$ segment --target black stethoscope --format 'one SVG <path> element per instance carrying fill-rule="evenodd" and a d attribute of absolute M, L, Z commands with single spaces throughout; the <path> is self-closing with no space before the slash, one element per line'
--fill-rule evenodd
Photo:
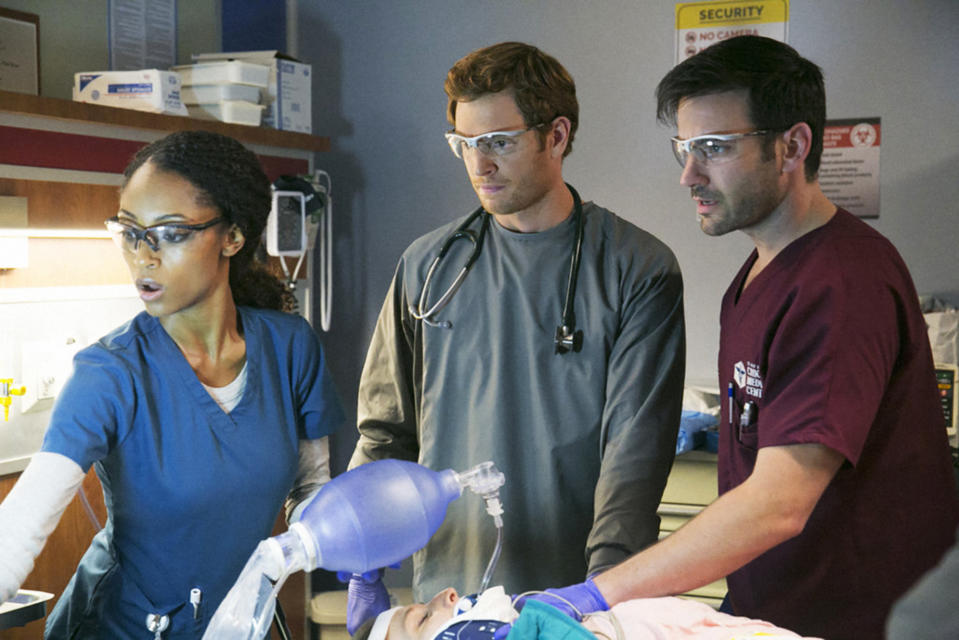
<path fill-rule="evenodd" d="M 416 308 L 409 304 L 409 312 L 414 319 L 421 320 L 429 326 L 443 328 L 452 328 L 451 321 L 437 321 L 432 318 L 448 304 L 481 253 L 482 247 L 490 222 L 491 216 L 481 206 L 476 209 L 464 222 L 447 237 L 428 269 Z M 554 339 L 555 352 L 561 355 L 570 351 L 578 352 L 582 349 L 583 332 L 575 330 L 575 317 L 573 305 L 584 231 L 584 219 L 581 200 L 576 190 L 570 185 L 566 184 L 574 200 L 574 212 L 577 228 L 575 246 L 571 255 L 570 267 L 561 325 L 557 327 Z M 430 307 L 425 311 L 423 309 L 427 302 L 428 292 L 433 274 L 439 263 L 446 255 L 455 241 L 460 239 L 468 239 L 473 245 L 472 253 L 445 293 Z M 483 217 L 478 235 L 468 228 L 479 216 Z"/>

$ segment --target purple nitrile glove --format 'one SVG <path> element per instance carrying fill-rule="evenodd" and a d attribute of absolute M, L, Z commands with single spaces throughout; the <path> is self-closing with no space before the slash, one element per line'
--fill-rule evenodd
<path fill-rule="evenodd" d="M 391 605 L 390 596 L 382 580 L 384 569 L 374 569 L 361 574 L 352 574 L 348 572 L 338 572 L 337 577 L 342 582 L 348 582 L 347 615 L 347 631 L 351 635 L 366 621 L 389 609 Z M 398 568 L 399 564 L 391 566 Z"/>
<path fill-rule="evenodd" d="M 557 589 L 548 589 L 544 592 L 522 597 L 516 603 L 517 610 L 521 610 L 528 599 L 534 599 L 552 606 L 577 621 L 581 621 L 583 615 L 594 612 L 609 610 L 609 605 L 590 577 L 585 582 Z"/>

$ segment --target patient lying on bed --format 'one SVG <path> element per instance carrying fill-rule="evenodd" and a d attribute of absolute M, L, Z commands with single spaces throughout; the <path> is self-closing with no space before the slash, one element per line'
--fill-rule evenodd
<path fill-rule="evenodd" d="M 430 602 L 393 608 L 362 625 L 353 636 L 354 640 L 414 640 L 479 639 L 502 640 L 512 628 L 514 635 L 523 639 L 562 640 L 592 639 L 613 640 L 665 640 L 678 639 L 721 640 L 802 638 L 796 634 L 767 622 L 721 613 L 702 603 L 676 597 L 637 599 L 616 605 L 610 611 L 587 615 L 581 624 L 550 606 L 536 601 L 528 601 L 519 614 L 513 606 L 513 599 L 499 586 L 487 590 L 479 597 L 459 598 L 452 587 L 440 592 Z"/>

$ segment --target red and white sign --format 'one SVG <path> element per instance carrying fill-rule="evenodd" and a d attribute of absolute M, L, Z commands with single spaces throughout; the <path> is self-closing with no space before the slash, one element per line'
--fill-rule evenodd
<path fill-rule="evenodd" d="M 824 132 L 823 151 L 819 175 L 819 182 L 825 195 L 835 204 L 862 218 L 878 218 L 880 207 L 880 169 L 881 119 L 877 117 L 827 121 Z"/>

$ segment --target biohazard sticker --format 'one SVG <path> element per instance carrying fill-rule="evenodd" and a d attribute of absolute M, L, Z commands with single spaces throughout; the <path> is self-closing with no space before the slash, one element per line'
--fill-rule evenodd
<path fill-rule="evenodd" d="M 827 121 L 824 132 L 823 151 L 819 174 L 819 180 L 823 193 L 835 204 L 862 218 L 878 218 L 880 207 L 880 170 L 881 120 L 878 116 L 864 118 Z"/>

